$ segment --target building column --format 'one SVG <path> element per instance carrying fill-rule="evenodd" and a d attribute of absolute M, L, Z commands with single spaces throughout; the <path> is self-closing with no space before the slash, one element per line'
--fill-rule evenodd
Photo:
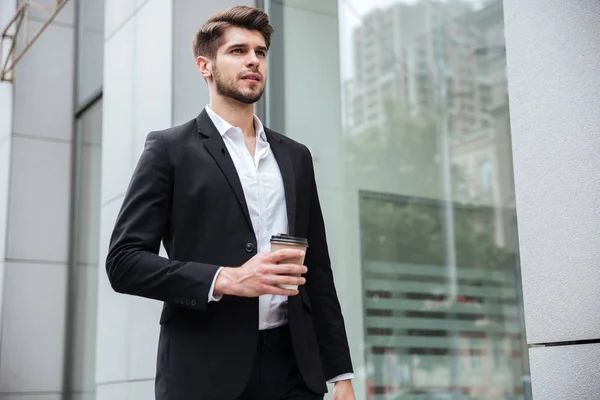
<path fill-rule="evenodd" d="M 143 149 L 146 136 L 150 131 L 168 128 L 195 118 L 208 101 L 208 91 L 206 85 L 196 70 L 191 48 L 193 35 L 201 25 L 212 13 L 240 3 L 228 0 L 195 1 L 191 0 L 107 0 L 105 11 L 105 45 L 103 107 L 101 218 L 98 293 L 98 305 L 96 367 L 97 400 L 146 400 L 154 397 L 154 384 L 159 328 L 159 319 L 162 302 L 118 294 L 110 287 L 104 267 L 111 233 L 133 170 Z M 253 6 L 255 1 L 245 1 Z M 160 255 L 167 257 L 163 250 Z"/>
<path fill-rule="evenodd" d="M 105 2 L 105 29 L 102 142 L 100 241 L 98 279 L 98 306 L 96 346 L 96 400 L 120 399 L 154 399 L 153 381 L 159 326 L 158 321 L 161 305 L 157 302 L 136 297 L 118 294 L 112 290 L 107 278 L 105 263 L 111 233 L 132 173 L 143 148 L 146 136 L 150 131 L 169 127 L 172 121 L 172 0 L 120 0 L 110 1 Z"/>
<path fill-rule="evenodd" d="M 0 317 L 1 321 L 0 352 L 0 399 L 60 400 L 63 392 L 68 259 L 73 126 L 75 15 L 74 0 L 67 4 L 19 62 L 14 71 L 14 83 L 0 82 Z M 31 5 L 30 14 L 19 37 L 25 38 L 25 28 L 29 28 L 29 38 L 39 31 L 49 14 Z M 0 5 L 0 26 L 4 27 L 15 14 L 17 1 L 2 1 Z M 17 53 L 23 49 L 25 40 L 18 40 Z"/>
<path fill-rule="evenodd" d="M 505 20 L 516 195 L 520 244 L 527 339 L 530 357 L 533 399 L 582 400 L 596 398 L 600 392 L 600 325 L 598 316 L 600 312 L 600 213 L 600 159 L 598 151 L 600 147 L 600 45 L 600 3 L 596 0 L 565 1 L 559 0 L 505 0 Z"/>

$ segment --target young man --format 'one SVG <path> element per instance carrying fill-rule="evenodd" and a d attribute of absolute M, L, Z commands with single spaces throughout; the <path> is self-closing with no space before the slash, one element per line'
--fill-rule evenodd
<path fill-rule="evenodd" d="M 343 319 L 333 280 L 311 156 L 306 147 L 264 127 L 254 113 L 254 104 L 263 95 L 267 70 L 267 54 L 273 29 L 264 11 L 247 7 L 237 7 L 212 16 L 196 34 L 193 45 L 197 68 L 209 86 L 210 102 L 198 117 L 180 126 L 150 133 L 126 194 L 111 239 L 106 265 L 112 287 L 119 292 L 163 301 L 156 379 L 156 398 L 160 400 L 299 399 L 323 399 L 327 381 L 335 382 L 334 399 L 353 400 L 352 368 Z M 302 251 L 285 249 L 270 253 L 270 237 L 281 233 L 308 239 L 309 247 L 305 254 L 305 266 L 286 263 L 286 259 L 304 255 Z M 170 259 L 157 256 L 162 240 Z M 298 290 L 281 289 L 280 284 L 299 285 Z"/>

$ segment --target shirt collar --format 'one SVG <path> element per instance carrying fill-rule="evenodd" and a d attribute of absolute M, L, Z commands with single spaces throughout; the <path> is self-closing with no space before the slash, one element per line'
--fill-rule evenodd
<path fill-rule="evenodd" d="M 206 105 L 205 109 L 208 115 L 215 126 L 221 135 L 224 136 L 230 129 L 237 128 L 234 127 L 215 112 L 211 109 L 210 105 Z M 263 124 L 258 117 L 254 114 L 254 124 L 257 138 L 262 141 L 267 141 L 266 136 Z"/>

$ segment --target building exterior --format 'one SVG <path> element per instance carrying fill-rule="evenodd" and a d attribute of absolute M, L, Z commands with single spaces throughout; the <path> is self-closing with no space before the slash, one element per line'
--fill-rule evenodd
<path fill-rule="evenodd" d="M 598 164 L 600 61 L 600 8 L 595 0 L 376 1 L 348 0 L 70 0 L 16 66 L 13 82 L 0 82 L 0 400 L 151 400 L 161 303 L 114 293 L 103 269 L 110 233 L 147 133 L 193 119 L 209 101 L 206 86 L 195 69 L 190 39 L 203 21 L 214 12 L 239 4 L 264 7 L 276 29 L 270 53 L 268 88 L 256 111 L 266 125 L 306 144 L 312 151 L 337 288 L 346 321 L 356 375 L 354 383 L 358 399 L 590 400 L 600 397 L 600 375 L 596 360 L 600 357 L 598 238 Z M 32 4 L 25 21 L 31 33 L 42 27 L 50 12 Z M 0 26 L 5 27 L 23 1 L 0 1 Z M 51 9 L 55 0 L 37 1 Z"/>

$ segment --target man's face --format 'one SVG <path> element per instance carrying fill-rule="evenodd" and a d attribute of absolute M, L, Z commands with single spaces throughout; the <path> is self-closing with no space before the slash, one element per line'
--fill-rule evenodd
<path fill-rule="evenodd" d="M 216 88 L 218 94 L 231 98 L 246 104 L 253 104 L 260 99 L 264 91 L 266 82 L 267 64 L 266 60 L 267 52 L 264 38 L 260 32 L 236 27 L 231 27 L 225 31 L 223 45 L 219 47 L 217 54 L 213 62 L 212 73 Z"/>

